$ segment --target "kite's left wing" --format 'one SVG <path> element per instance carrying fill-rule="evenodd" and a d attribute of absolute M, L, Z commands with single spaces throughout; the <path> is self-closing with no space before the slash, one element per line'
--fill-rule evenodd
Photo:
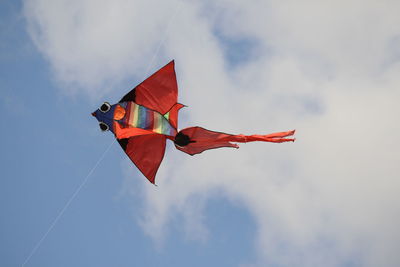
<path fill-rule="evenodd" d="M 136 136 L 124 139 L 117 139 L 123 149 L 131 160 L 149 181 L 154 184 L 155 182 L 155 177 L 158 169 L 164 156 L 165 149 L 166 143 L 166 137 L 162 135 L 158 134 L 153 134 L 149 135 L 144 135 Z"/>
<path fill-rule="evenodd" d="M 171 61 L 133 89 L 118 102 L 132 101 L 147 108 L 154 110 L 158 112 L 163 115 L 170 111 L 177 102 L 178 90 L 175 71 L 174 68 L 174 61 Z"/>

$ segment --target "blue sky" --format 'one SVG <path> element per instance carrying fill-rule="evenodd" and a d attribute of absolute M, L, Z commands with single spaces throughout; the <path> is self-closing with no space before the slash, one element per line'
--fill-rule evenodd
<path fill-rule="evenodd" d="M 11 2 L 1 4 L 1 78 L 2 82 L 1 99 L 1 111 L 5 114 L 3 118 L 2 147 L 1 212 L 1 266 L 21 266 L 32 250 L 112 140 L 110 135 L 102 134 L 90 114 L 95 107 L 86 97 L 66 97 L 56 85 L 47 62 L 33 45 L 26 31 L 26 22 L 21 15 L 21 3 Z M 211 234 L 207 244 L 188 240 L 180 227 L 179 216 L 175 218 L 164 247 L 156 248 L 151 240 L 134 221 L 135 215 L 140 209 L 141 201 L 139 197 L 132 201 L 116 197 L 121 190 L 122 182 L 121 160 L 126 156 L 115 143 L 111 150 L 96 169 L 86 185 L 76 197 L 38 249 L 25 266 L 202 266 L 209 265 L 230 266 L 251 261 L 254 257 L 254 245 L 251 241 L 255 234 L 253 229 L 254 223 L 251 217 L 242 207 L 216 195 L 207 203 L 207 225 Z M 144 178 L 136 171 L 131 174 L 136 182 Z"/>
<path fill-rule="evenodd" d="M 103 1 L 100 5 L 87 0 L 77 2 L 33 0 L 2 2 L 0 12 L 0 110 L 3 114 L 0 192 L 0 266 L 22 266 L 60 212 L 113 140 L 110 133 L 101 133 L 91 114 L 104 100 L 114 102 L 146 76 L 175 58 L 180 102 L 189 106 L 180 112 L 180 128 L 196 125 L 219 131 L 252 134 L 297 129 L 297 142 L 293 144 L 245 144 L 239 150 L 221 149 L 190 157 L 168 146 L 167 153 L 157 176 L 158 188 L 148 183 L 132 165 L 118 146 L 114 144 L 25 266 L 238 266 L 242 267 L 281 266 L 398 266 L 400 207 L 397 197 L 400 186 L 398 179 L 400 150 L 397 142 L 400 88 L 399 4 L 392 1 L 369 2 L 349 1 L 239 1 Z"/>

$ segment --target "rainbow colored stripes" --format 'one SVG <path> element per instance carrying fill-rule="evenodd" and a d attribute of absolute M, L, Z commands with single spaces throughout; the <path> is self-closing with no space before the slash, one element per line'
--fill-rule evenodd
<path fill-rule="evenodd" d="M 125 107 L 126 113 L 125 117 L 121 121 L 124 127 L 132 127 L 139 128 L 151 131 L 156 133 L 161 134 L 172 136 L 176 136 L 176 129 L 173 128 L 168 121 L 169 115 L 168 113 L 164 115 L 140 105 L 133 102 L 127 102 Z"/>

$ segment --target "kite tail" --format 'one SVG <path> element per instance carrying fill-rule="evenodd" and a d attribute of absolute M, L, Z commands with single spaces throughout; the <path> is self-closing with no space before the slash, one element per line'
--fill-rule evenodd
<path fill-rule="evenodd" d="M 235 135 L 212 131 L 199 127 L 192 127 L 181 130 L 175 137 L 174 141 L 176 148 L 181 151 L 191 155 L 198 154 L 206 150 L 224 147 L 232 147 L 236 148 L 240 147 L 236 143 L 242 143 L 258 141 L 278 143 L 294 141 L 296 140 L 293 138 L 284 138 L 291 136 L 295 133 L 295 130 L 291 131 L 274 133 L 266 135 Z"/>
<path fill-rule="evenodd" d="M 234 135 L 226 137 L 226 140 L 232 142 L 237 142 L 242 143 L 258 141 L 269 142 L 279 143 L 288 142 L 294 142 L 296 138 L 284 138 L 286 137 L 294 135 L 295 131 L 296 130 L 291 131 L 274 133 L 266 135 Z"/>

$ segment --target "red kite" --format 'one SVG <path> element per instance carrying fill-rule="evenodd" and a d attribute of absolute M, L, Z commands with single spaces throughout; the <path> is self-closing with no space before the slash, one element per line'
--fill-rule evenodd
<path fill-rule="evenodd" d="M 243 143 L 257 141 L 280 143 L 296 140 L 291 138 L 284 138 L 293 135 L 295 131 L 282 132 L 265 135 L 235 135 L 212 131 L 197 126 L 178 130 L 178 111 L 185 106 L 177 102 L 178 92 L 176 77 L 173 60 L 155 73 L 134 88 L 121 99 L 117 104 L 111 105 L 107 102 L 103 103 L 92 115 L 96 117 L 102 131 L 110 130 L 114 134 L 122 148 L 137 167 L 150 182 L 154 184 L 156 174 L 164 155 L 167 139 L 172 140 L 177 149 L 190 155 L 194 155 L 209 149 L 224 147 L 231 147 L 238 148 L 237 143 Z"/>

